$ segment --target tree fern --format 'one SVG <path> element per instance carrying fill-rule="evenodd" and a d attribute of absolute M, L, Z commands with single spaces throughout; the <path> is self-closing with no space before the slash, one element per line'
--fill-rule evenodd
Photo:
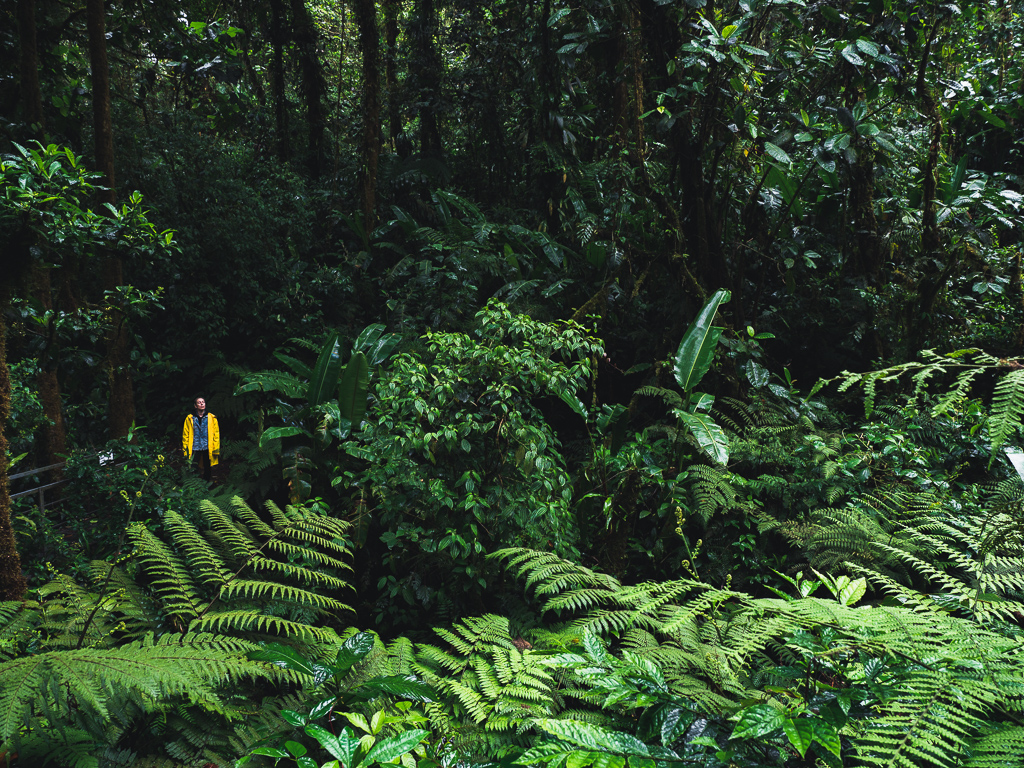
<path fill-rule="evenodd" d="M 914 610 L 918 606 L 853 608 L 835 601 L 815 599 L 761 599 L 687 580 L 594 590 L 581 568 L 572 579 L 565 571 L 558 574 L 562 591 L 587 593 L 587 598 L 574 603 L 548 586 L 544 578 L 534 580 L 534 591 L 542 600 L 541 609 L 561 609 L 564 623 L 558 632 L 574 636 L 578 645 L 591 632 L 621 644 L 619 653 L 635 667 L 642 668 L 645 660 L 661 670 L 667 693 L 695 716 L 720 717 L 776 695 L 753 687 L 764 684 L 764 670 L 798 663 L 807 651 L 801 637 L 828 637 L 825 665 L 844 658 L 852 683 L 869 669 L 887 669 L 888 684 L 871 688 L 876 701 L 870 708 L 860 710 L 845 733 L 850 751 L 865 765 L 915 766 L 991 764 L 999 748 L 1020 743 L 1018 716 L 1024 699 L 1024 650 L 1018 637 L 989 630 L 941 610 Z M 636 754 L 607 742 L 592 742 L 599 731 L 584 729 L 578 733 L 555 733 L 582 748 L 622 755 Z M 531 576 L 533 564 L 552 572 L 548 558 L 505 549 L 498 557 L 515 560 L 522 575 Z M 775 684 L 791 691 L 779 704 L 787 707 L 797 690 L 789 677 L 780 677 Z M 592 653 L 587 665 L 594 666 L 603 658 Z M 838 736 L 832 739 L 830 749 L 840 751 Z"/>
<path fill-rule="evenodd" d="M 261 715 L 238 694 L 252 692 L 252 679 L 292 680 L 292 673 L 246 658 L 258 639 L 287 638 L 294 643 L 336 642 L 338 621 L 349 609 L 337 597 L 346 588 L 346 525 L 311 509 L 267 507 L 265 518 L 237 499 L 219 505 L 207 502 L 201 506 L 202 521 L 197 525 L 170 511 L 160 537 L 141 525 L 132 526 L 127 537 L 134 548 L 130 569 L 99 562 L 89 568 L 96 586 L 89 589 L 59 574 L 26 604 L 0 604 L 0 744 L 42 760 L 58 742 L 67 745 L 67 759 L 95 766 L 96 749 L 123 750 L 119 742 L 141 722 L 160 717 L 168 730 L 166 751 L 181 762 L 226 765 L 245 721 Z M 83 733 L 92 738 L 94 753 L 77 756 Z"/>

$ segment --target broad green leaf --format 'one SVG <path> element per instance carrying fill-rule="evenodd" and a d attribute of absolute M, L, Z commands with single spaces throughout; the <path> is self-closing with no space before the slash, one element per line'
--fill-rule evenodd
<path fill-rule="evenodd" d="M 755 360 L 752 360 L 747 363 L 746 375 L 749 382 L 755 387 L 763 387 L 768 383 L 770 376 L 770 371 Z"/>
<path fill-rule="evenodd" d="M 365 691 L 374 696 L 384 693 L 410 700 L 425 702 L 433 702 L 437 700 L 435 692 L 430 686 L 411 675 L 397 675 L 373 678 L 363 683 L 358 690 L 359 694 Z"/>
<path fill-rule="evenodd" d="M 796 749 L 802 758 L 805 756 L 807 750 L 814 740 L 814 727 L 811 718 L 800 718 L 794 719 L 786 717 L 783 723 L 783 729 L 792 746 Z"/>
<path fill-rule="evenodd" d="M 369 364 L 367 358 L 363 352 L 357 352 L 352 357 L 346 367 L 338 388 L 338 399 L 341 415 L 356 427 L 362 422 L 366 409 Z"/>
<path fill-rule="evenodd" d="M 712 361 L 715 348 L 723 330 L 711 325 L 720 304 L 729 301 L 731 295 L 729 291 L 721 289 L 710 297 L 686 331 L 680 344 L 674 359 L 673 373 L 680 388 L 687 391 L 693 388 L 709 370 Z"/>
<path fill-rule="evenodd" d="M 315 407 L 321 404 L 333 390 L 338 380 L 342 365 L 341 358 L 341 347 L 338 335 L 334 334 L 327 342 L 321 350 L 309 381 L 307 392 L 307 401 L 310 406 Z"/>
<path fill-rule="evenodd" d="M 650 753 L 644 742 L 629 734 L 574 720 L 562 720 L 544 718 L 534 721 L 539 728 L 557 737 L 591 750 L 616 752 L 647 757 Z"/>
<path fill-rule="evenodd" d="M 361 351 L 365 353 L 369 349 L 379 340 L 385 329 L 384 324 L 370 324 L 359 335 L 356 339 L 353 345 L 353 352 Z"/>
<path fill-rule="evenodd" d="M 943 193 L 943 202 L 948 205 L 952 203 L 960 189 L 962 185 L 967 166 L 968 158 L 965 154 L 957 164 L 949 181 L 945 186 Z"/>
<path fill-rule="evenodd" d="M 287 752 L 278 748 L 270 747 L 257 747 L 251 750 L 251 754 L 259 755 L 277 758 L 286 758 L 289 756 Z"/>
<path fill-rule="evenodd" d="M 385 326 L 381 324 L 374 324 L 367 327 L 359 336 L 353 346 L 353 352 L 363 352 L 366 356 L 371 367 L 377 366 L 386 360 L 402 338 L 397 334 L 384 334 Z"/>
<path fill-rule="evenodd" d="M 322 678 L 326 670 L 325 666 L 307 659 L 292 648 L 278 643 L 268 643 L 264 648 L 249 653 L 248 658 L 252 660 L 269 662 L 279 667 L 311 676 L 315 678 Z"/>
<path fill-rule="evenodd" d="M 264 430 L 260 437 L 258 445 L 261 449 L 268 443 L 273 440 L 291 436 L 300 435 L 310 437 L 310 434 L 304 428 L 293 426 L 286 426 L 282 427 L 274 427 Z"/>
<path fill-rule="evenodd" d="M 339 760 L 344 767 L 351 768 L 353 757 L 359 744 L 359 739 L 353 738 L 348 728 L 344 728 L 339 736 L 335 736 L 321 726 L 313 724 L 305 726 L 306 734 L 316 739 L 331 755 Z"/>
<path fill-rule="evenodd" d="M 766 141 L 764 145 L 764 149 L 766 153 L 778 162 L 783 163 L 788 165 L 792 163 L 790 156 L 783 150 L 775 144 Z"/>
<path fill-rule="evenodd" d="M 691 433 L 704 453 L 717 462 L 724 465 L 728 460 L 728 440 L 720 426 L 708 415 L 697 413 L 690 413 L 677 409 L 674 412 Z"/>
<path fill-rule="evenodd" d="M 568 391 L 560 389 L 557 393 L 559 398 L 564 402 L 578 415 L 583 419 L 587 419 L 586 410 L 581 400 L 574 394 Z"/>
<path fill-rule="evenodd" d="M 878 58 L 880 51 L 880 49 L 877 43 L 860 37 L 855 43 L 856 47 L 858 51 L 872 58 Z"/>
<path fill-rule="evenodd" d="M 839 759 L 841 755 L 841 743 L 839 735 L 835 727 L 821 718 L 815 718 L 811 720 L 812 726 L 813 740 L 821 745 Z"/>
<path fill-rule="evenodd" d="M 346 671 L 369 654 L 374 645 L 374 636 L 367 632 L 360 632 L 346 640 L 339 649 L 334 666 L 335 673 L 339 674 Z"/>
<path fill-rule="evenodd" d="M 866 594 L 867 588 L 866 577 L 861 577 L 846 584 L 841 586 L 838 597 L 839 601 L 845 605 L 850 606 L 855 604 Z"/>
<path fill-rule="evenodd" d="M 731 738 L 757 739 L 765 736 L 783 727 L 786 718 L 783 712 L 774 706 L 767 704 L 757 704 L 743 709 L 739 719 L 733 730 Z"/>
<path fill-rule="evenodd" d="M 373 746 L 359 765 L 363 766 L 375 763 L 386 763 L 410 751 L 428 735 L 429 731 L 421 729 L 413 729 L 378 743 Z"/>
<path fill-rule="evenodd" d="M 715 402 L 715 397 L 707 393 L 699 392 L 691 393 L 690 402 L 690 412 L 696 412 L 701 411 L 709 413 Z"/>
<path fill-rule="evenodd" d="M 282 718 L 291 725 L 295 727 L 303 727 L 308 723 L 308 719 L 306 716 L 292 710 L 284 709 L 281 713 Z"/>
<path fill-rule="evenodd" d="M 603 752 L 599 752 L 593 761 L 593 768 L 625 768 L 625 758 L 619 755 L 614 755 Z"/>
<path fill-rule="evenodd" d="M 845 59 L 856 66 L 863 66 L 865 62 L 858 54 L 855 45 L 851 44 L 842 49 L 841 54 Z"/>

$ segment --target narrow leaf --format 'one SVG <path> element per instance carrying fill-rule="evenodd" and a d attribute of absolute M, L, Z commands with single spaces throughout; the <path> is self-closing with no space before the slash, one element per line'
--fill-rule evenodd
<path fill-rule="evenodd" d="M 346 419 L 355 427 L 359 426 L 365 416 L 369 365 L 366 355 L 362 352 L 358 352 L 352 356 L 346 367 L 338 388 L 338 397 L 339 407 L 342 417 Z"/>
<path fill-rule="evenodd" d="M 327 342 L 322 349 L 313 370 L 307 391 L 307 400 L 310 406 L 314 407 L 322 403 L 334 388 L 341 370 L 341 347 L 338 335 L 334 334 Z"/>

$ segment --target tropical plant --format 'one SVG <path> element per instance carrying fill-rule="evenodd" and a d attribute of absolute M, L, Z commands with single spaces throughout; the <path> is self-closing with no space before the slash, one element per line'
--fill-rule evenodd
<path fill-rule="evenodd" d="M 673 359 L 672 372 L 682 394 L 655 387 L 644 387 L 637 391 L 641 394 L 661 396 L 670 406 L 680 425 L 685 428 L 703 454 L 718 464 L 726 464 L 729 456 L 729 441 L 722 429 L 711 417 L 709 413 L 714 404 L 714 396 L 693 390 L 710 369 L 718 343 L 724 329 L 712 325 L 719 306 L 730 299 L 731 294 L 725 290 L 719 290 L 709 298 L 685 332 Z"/>
<path fill-rule="evenodd" d="M 291 501 L 296 502 L 307 500 L 312 490 L 311 471 L 326 461 L 324 454 L 334 441 L 342 441 L 359 428 L 365 416 L 370 370 L 384 362 L 399 342 L 398 335 L 384 333 L 384 325 L 375 324 L 368 327 L 356 338 L 348 364 L 342 365 L 342 344 L 338 333 L 332 334 L 320 349 L 315 365 L 311 368 L 292 356 L 277 351 L 276 357 L 290 368 L 290 372 L 267 371 L 245 375 L 235 392 L 236 396 L 252 392 L 280 392 L 284 399 L 278 398 L 269 413 L 284 422 L 281 426 L 264 427 L 264 417 L 261 412 L 258 447 L 274 453 L 284 439 L 302 436 L 307 441 L 284 450 L 283 478 L 288 482 Z"/>
<path fill-rule="evenodd" d="M 383 666 L 380 658 L 365 662 L 371 654 L 402 666 L 400 650 L 385 648 L 372 633 L 352 633 L 337 649 L 333 660 L 305 656 L 289 646 L 273 643 L 249 654 L 251 659 L 269 662 L 293 673 L 304 682 L 304 700 L 301 710 L 283 709 L 280 715 L 292 728 L 264 739 L 236 764 L 241 767 L 257 756 L 272 757 L 276 766 L 283 759 L 294 760 L 299 768 L 314 768 L 327 753 L 335 758 L 322 764 L 327 768 L 362 768 L 398 760 L 404 766 L 432 764 L 424 759 L 427 747 L 421 743 L 431 731 L 411 726 L 428 722 L 423 714 L 412 709 L 413 702 L 425 703 L 434 701 L 433 690 L 410 674 L 368 675 L 366 671 Z M 318 650 L 320 657 L 329 649 L 322 646 Z M 322 754 L 316 761 L 313 756 L 318 748 Z M 395 644 L 400 649 L 402 640 Z"/>
<path fill-rule="evenodd" d="M 542 410 L 556 404 L 570 420 L 585 413 L 579 396 L 590 379 L 593 356 L 600 352 L 600 342 L 575 323 L 543 323 L 513 312 L 493 300 L 478 316 L 474 334 L 428 333 L 425 354 L 400 353 L 373 387 L 371 411 L 363 429 L 341 446 L 354 461 L 339 470 L 332 483 L 357 491 L 360 517 L 379 526 L 379 542 L 367 537 L 380 591 L 399 604 L 466 611 L 465 602 L 488 588 L 493 571 L 484 557 L 495 543 L 520 539 L 570 552 L 577 536 L 570 503 L 572 490 L 557 434 Z"/>

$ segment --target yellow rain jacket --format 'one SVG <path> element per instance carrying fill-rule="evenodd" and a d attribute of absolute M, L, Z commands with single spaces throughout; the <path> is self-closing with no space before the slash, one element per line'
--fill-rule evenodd
<path fill-rule="evenodd" d="M 214 414 L 207 412 L 207 425 L 208 447 L 211 467 L 219 464 L 220 444 L 219 427 L 217 419 Z M 193 415 L 189 414 L 185 419 L 182 436 L 183 453 L 188 460 L 192 459 L 193 443 Z"/>

